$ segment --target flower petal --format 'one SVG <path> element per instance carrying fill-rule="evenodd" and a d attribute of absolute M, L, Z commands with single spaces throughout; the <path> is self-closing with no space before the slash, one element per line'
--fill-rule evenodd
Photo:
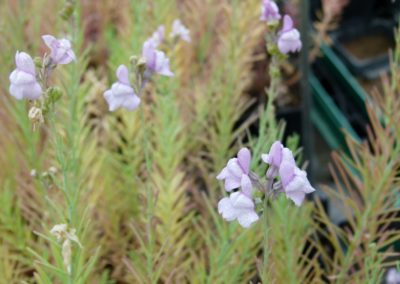
<path fill-rule="evenodd" d="M 248 174 L 250 169 L 251 155 L 251 154 L 248 148 L 243 148 L 238 152 L 237 159 L 237 160 L 242 169 L 245 174 Z"/>
<path fill-rule="evenodd" d="M 283 25 L 282 32 L 285 32 L 291 30 L 293 27 L 293 22 L 292 18 L 288 15 L 285 15 L 283 19 Z"/>
<path fill-rule="evenodd" d="M 252 189 L 253 187 L 250 179 L 248 175 L 242 175 L 241 182 L 241 189 L 243 193 L 247 196 L 251 198 L 252 196 Z"/>
<path fill-rule="evenodd" d="M 255 206 L 253 200 L 244 194 L 240 192 L 235 192 L 230 195 L 230 199 L 232 203 L 233 207 L 237 208 L 238 209 L 254 209 Z"/>
<path fill-rule="evenodd" d="M 243 175 L 243 171 L 238 162 L 237 158 L 233 158 L 228 161 L 227 168 L 230 174 L 239 178 Z"/>
<path fill-rule="evenodd" d="M 227 178 L 228 174 L 228 170 L 225 166 L 221 171 L 216 178 L 219 180 L 222 180 Z"/>
<path fill-rule="evenodd" d="M 237 217 L 237 219 L 240 225 L 245 228 L 249 228 L 252 224 L 259 220 L 259 217 L 254 210 L 250 210 L 246 212 L 241 214 Z"/>
<path fill-rule="evenodd" d="M 239 188 L 241 184 L 241 182 L 240 178 L 233 176 L 228 176 L 225 180 L 225 190 L 229 192 L 233 190 L 234 189 Z"/>
<path fill-rule="evenodd" d="M 57 40 L 54 36 L 50 35 L 43 35 L 42 38 L 44 42 L 48 47 L 52 49 L 53 48 L 55 47 L 55 42 L 56 44 Z"/>
<path fill-rule="evenodd" d="M 294 178 L 295 165 L 293 165 L 293 163 L 287 161 L 283 161 L 279 169 L 279 175 L 280 175 L 283 186 L 286 187 Z"/>
<path fill-rule="evenodd" d="M 122 106 L 123 107 L 129 111 L 133 111 L 139 106 L 141 101 L 139 97 L 135 95 L 130 95 L 123 101 Z"/>
<path fill-rule="evenodd" d="M 23 95 L 23 89 L 24 87 L 20 85 L 17 85 L 11 84 L 9 88 L 9 91 L 12 96 L 18 100 L 20 100 L 24 98 Z"/>
<path fill-rule="evenodd" d="M 15 57 L 15 62 L 18 70 L 26 72 L 34 76 L 35 76 L 36 72 L 35 71 L 35 66 L 32 57 L 28 54 L 24 52 L 18 52 L 17 50 Z"/>
<path fill-rule="evenodd" d="M 119 82 L 124 83 L 122 84 L 130 85 L 129 78 L 129 72 L 128 68 L 124 65 L 120 65 L 117 70 L 116 72 L 116 76 L 117 76 Z"/>
<path fill-rule="evenodd" d="M 305 198 L 305 193 L 302 191 L 292 191 L 290 192 L 286 192 L 286 196 L 294 202 L 296 206 L 301 206 Z"/>
<path fill-rule="evenodd" d="M 236 219 L 237 215 L 236 216 L 236 211 L 232 205 L 232 203 L 229 197 L 224 197 L 226 198 L 221 199 L 218 204 L 218 211 L 226 221 L 232 221 Z"/>
<path fill-rule="evenodd" d="M 16 69 L 11 73 L 9 78 L 11 83 L 13 84 L 20 85 L 27 84 L 31 83 L 36 82 L 36 77 L 30 73 Z"/>

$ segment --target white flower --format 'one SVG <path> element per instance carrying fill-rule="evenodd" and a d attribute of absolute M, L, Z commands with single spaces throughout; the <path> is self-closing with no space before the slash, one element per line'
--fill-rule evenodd
<path fill-rule="evenodd" d="M 139 105 L 141 101 L 139 97 L 135 93 L 129 81 L 129 73 L 128 68 L 124 65 L 120 65 L 117 70 L 116 74 L 118 81 L 112 85 L 111 89 L 107 90 L 104 94 L 104 97 L 107 102 L 109 106 L 109 111 L 114 111 L 119 108 L 124 108 L 128 110 L 128 111 L 132 111 L 136 109 Z"/>
<path fill-rule="evenodd" d="M 17 99 L 20 100 L 24 98 L 26 99 L 35 100 L 39 98 L 42 93 L 42 89 L 40 85 L 37 81 L 36 76 L 35 66 L 33 60 L 30 55 L 24 52 L 17 52 L 15 56 L 16 69 L 10 74 L 9 79 L 11 84 L 9 90 L 11 95 Z"/>
<path fill-rule="evenodd" d="M 76 56 L 71 47 L 71 44 L 69 40 L 63 38 L 61 39 L 57 39 L 53 36 L 49 35 L 43 35 L 42 38 L 45 43 L 51 50 L 51 54 L 50 56 L 52 60 L 55 64 L 67 64 L 71 62 L 76 60 Z"/>
<path fill-rule="evenodd" d="M 175 19 L 172 26 L 172 30 L 170 34 L 170 37 L 173 38 L 177 37 L 187 42 L 191 42 L 190 33 L 189 29 L 185 27 L 179 19 Z"/>
<path fill-rule="evenodd" d="M 237 220 L 242 227 L 247 228 L 251 226 L 255 222 L 260 218 L 255 211 L 255 205 L 252 199 L 243 193 L 241 192 L 234 192 L 228 197 L 221 199 L 218 204 L 218 211 L 226 221 L 232 221 Z"/>

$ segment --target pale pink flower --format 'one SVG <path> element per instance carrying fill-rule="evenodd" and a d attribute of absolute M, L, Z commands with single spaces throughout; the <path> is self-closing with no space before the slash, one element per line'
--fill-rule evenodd
<path fill-rule="evenodd" d="M 10 74 L 9 79 L 11 84 L 9 88 L 10 94 L 17 99 L 20 100 L 25 98 L 26 99 L 34 100 L 39 98 L 43 92 L 41 87 L 37 80 L 36 75 L 35 65 L 30 55 L 24 52 L 18 52 L 17 50 L 15 57 L 16 69 Z"/>
<path fill-rule="evenodd" d="M 104 94 L 104 98 L 105 98 L 109 106 L 109 110 L 113 111 L 121 107 L 131 111 L 135 110 L 139 105 L 141 101 L 139 97 L 135 93 L 129 81 L 129 73 L 128 68 L 124 65 L 120 65 L 117 70 L 116 74 L 118 81 L 112 85 L 111 89 L 107 90 Z"/>
<path fill-rule="evenodd" d="M 247 228 L 251 226 L 255 222 L 260 218 L 255 211 L 255 205 L 252 199 L 245 194 L 241 192 L 234 192 L 228 197 L 226 197 L 219 201 L 218 206 L 218 211 L 226 221 L 232 221 L 237 220 L 242 227 Z"/>
<path fill-rule="evenodd" d="M 278 33 L 278 47 L 281 53 L 286 54 L 290 52 L 296 52 L 300 50 L 302 46 L 302 43 L 300 37 L 300 33 L 297 29 L 293 27 L 293 22 L 292 18 L 288 15 L 285 15 L 284 17 L 282 30 Z"/>
<path fill-rule="evenodd" d="M 266 174 L 269 179 L 271 179 L 275 178 L 278 174 L 279 169 L 282 159 L 282 152 L 284 148 L 281 142 L 277 141 L 272 144 L 272 145 L 268 154 L 262 154 L 262 160 L 266 163 L 270 165 L 270 166 Z"/>
<path fill-rule="evenodd" d="M 158 47 L 164 40 L 165 29 L 164 25 L 160 25 L 157 29 L 152 35 L 151 39 L 152 39 L 155 46 L 156 47 Z"/>
<path fill-rule="evenodd" d="M 279 12 L 279 9 L 277 5 L 274 1 L 268 0 L 263 0 L 263 2 L 261 8 L 261 13 L 260 20 L 268 23 L 277 22 L 279 19 L 280 21 L 281 16 Z"/>
<path fill-rule="evenodd" d="M 300 206 L 304 200 L 306 194 L 314 192 L 315 190 L 308 181 L 306 172 L 300 169 L 296 166 L 295 161 L 291 152 L 288 148 L 284 148 L 282 154 L 282 159 L 281 164 L 279 169 L 279 173 L 281 180 L 283 189 L 287 197 L 293 201 L 296 206 Z"/>
<path fill-rule="evenodd" d="M 61 39 L 56 39 L 54 36 L 50 35 L 43 35 L 42 38 L 46 45 L 50 48 L 51 52 L 50 56 L 52 60 L 53 63 L 58 64 L 67 64 L 71 62 L 76 60 L 76 56 L 71 47 L 71 44 L 69 40 L 63 38 Z"/>
<path fill-rule="evenodd" d="M 390 268 L 386 276 L 386 284 L 400 284 L 400 272 L 396 272 L 398 271 L 394 268 Z"/>
<path fill-rule="evenodd" d="M 251 197 L 252 193 L 252 184 L 249 176 L 250 170 L 251 152 L 246 148 L 242 148 L 238 153 L 237 158 L 233 158 L 229 160 L 225 168 L 224 167 L 217 177 L 218 180 L 225 180 L 225 191 L 231 192 L 233 189 L 241 187 L 243 193 L 249 197 Z"/>
<path fill-rule="evenodd" d="M 184 41 L 189 42 L 191 41 L 189 29 L 185 27 L 179 19 L 175 19 L 172 26 L 172 30 L 169 37 L 174 38 L 176 37 L 181 39 Z"/>
<path fill-rule="evenodd" d="M 151 38 L 144 42 L 142 51 L 142 55 L 146 62 L 147 69 L 146 72 L 149 78 L 153 73 L 157 73 L 161 75 L 168 76 L 170 77 L 175 75 L 171 71 L 169 65 L 169 59 L 166 57 L 165 53 L 156 49 L 156 45 L 153 39 Z"/>

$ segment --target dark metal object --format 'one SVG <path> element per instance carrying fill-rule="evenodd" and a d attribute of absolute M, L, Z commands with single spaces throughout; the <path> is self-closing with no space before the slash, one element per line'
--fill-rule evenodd
<path fill-rule="evenodd" d="M 310 25 L 310 11 L 309 0 L 301 0 L 301 30 L 302 40 L 303 46 L 301 54 L 301 91 L 303 104 L 302 105 L 302 138 L 303 142 L 305 159 L 309 160 L 308 175 L 312 184 L 314 177 L 314 155 L 313 151 L 314 147 L 314 137 L 313 128 L 311 120 L 312 100 L 310 92 L 309 81 L 309 72 L 310 74 L 309 66 L 310 66 L 308 58 L 309 56 L 310 35 L 309 31 L 311 30 Z"/>

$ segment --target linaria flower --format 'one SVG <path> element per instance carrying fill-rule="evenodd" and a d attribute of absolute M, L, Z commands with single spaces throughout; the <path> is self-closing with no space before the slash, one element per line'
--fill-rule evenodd
<path fill-rule="evenodd" d="M 188 30 L 179 19 L 175 19 L 172 26 L 172 30 L 170 34 L 170 37 L 173 38 L 177 37 L 183 40 L 184 41 L 189 42 L 191 41 L 189 28 Z"/>
<path fill-rule="evenodd" d="M 251 226 L 255 222 L 260 218 L 255 211 L 255 205 L 252 199 L 244 193 L 239 191 L 233 193 L 228 197 L 226 197 L 219 201 L 218 206 L 218 211 L 226 221 L 232 221 L 237 220 L 242 227 L 247 228 Z"/>
<path fill-rule="evenodd" d="M 43 92 L 41 87 L 37 80 L 36 75 L 35 65 L 30 55 L 24 52 L 17 52 L 15 56 L 16 69 L 10 74 L 9 79 L 11 83 L 9 89 L 11 95 L 17 99 L 20 100 L 24 98 L 27 99 L 34 100 L 39 98 Z"/>
<path fill-rule="evenodd" d="M 279 12 L 279 9 L 277 5 L 274 1 L 268 0 L 263 0 L 263 2 L 261 8 L 261 13 L 260 20 L 269 23 L 275 22 L 279 20 L 280 20 L 281 16 Z"/>
<path fill-rule="evenodd" d="M 163 42 L 164 38 L 165 30 L 165 27 L 162 25 L 157 28 L 157 29 L 152 35 L 151 39 L 153 40 L 155 47 L 157 47 Z"/>
<path fill-rule="evenodd" d="M 302 46 L 302 44 L 299 31 L 295 28 L 293 26 L 293 21 L 289 15 L 285 15 L 284 17 L 282 30 L 278 33 L 278 47 L 281 53 L 286 54 L 290 52 L 296 52 L 300 50 Z"/>
<path fill-rule="evenodd" d="M 284 148 L 281 142 L 277 141 L 272 144 L 272 145 L 268 154 L 262 154 L 262 160 L 266 163 L 270 165 L 270 166 L 266 174 L 268 179 L 272 179 L 276 177 L 278 175 L 279 169 L 282 159 L 282 152 Z"/>
<path fill-rule="evenodd" d="M 398 271 L 394 268 L 390 268 L 386 276 L 386 283 L 389 284 L 400 284 L 400 272 L 396 272 Z"/>
<path fill-rule="evenodd" d="M 218 180 L 225 180 L 225 191 L 231 192 L 233 189 L 241 187 L 243 193 L 248 194 L 246 195 L 251 196 L 252 190 L 252 184 L 249 176 L 250 170 L 251 152 L 246 148 L 242 148 L 238 153 L 237 158 L 233 158 L 229 160 L 225 168 L 224 167 L 217 177 Z"/>
<path fill-rule="evenodd" d="M 282 154 L 282 161 L 279 169 L 279 173 L 281 180 L 282 186 L 286 196 L 294 202 L 296 206 L 300 206 L 304 200 L 306 194 L 314 192 L 315 190 L 308 181 L 306 172 L 300 169 L 296 166 L 295 161 L 291 152 L 288 148 L 284 148 Z"/>
<path fill-rule="evenodd" d="M 174 75 L 171 71 L 169 65 L 169 60 L 166 56 L 165 53 L 156 49 L 156 45 L 153 39 L 151 38 L 144 42 L 142 51 L 142 55 L 146 62 L 146 66 L 147 68 L 146 73 L 146 77 L 150 77 L 153 73 L 157 73 L 161 75 L 168 76 L 170 77 Z"/>
<path fill-rule="evenodd" d="M 111 89 L 107 90 L 104 94 L 104 98 L 105 98 L 109 106 L 109 111 L 114 111 L 121 107 L 131 111 L 135 110 L 139 105 L 141 101 L 139 97 L 135 93 L 129 82 L 129 73 L 128 68 L 124 65 L 120 65 L 117 70 L 116 74 L 118 81 L 112 85 Z"/>
<path fill-rule="evenodd" d="M 61 39 L 57 39 L 53 36 L 49 35 L 43 35 L 42 38 L 46 45 L 50 48 L 51 52 L 50 57 L 51 58 L 53 63 L 56 64 L 67 64 L 77 59 L 71 47 L 71 44 L 69 40 L 63 38 Z"/>

